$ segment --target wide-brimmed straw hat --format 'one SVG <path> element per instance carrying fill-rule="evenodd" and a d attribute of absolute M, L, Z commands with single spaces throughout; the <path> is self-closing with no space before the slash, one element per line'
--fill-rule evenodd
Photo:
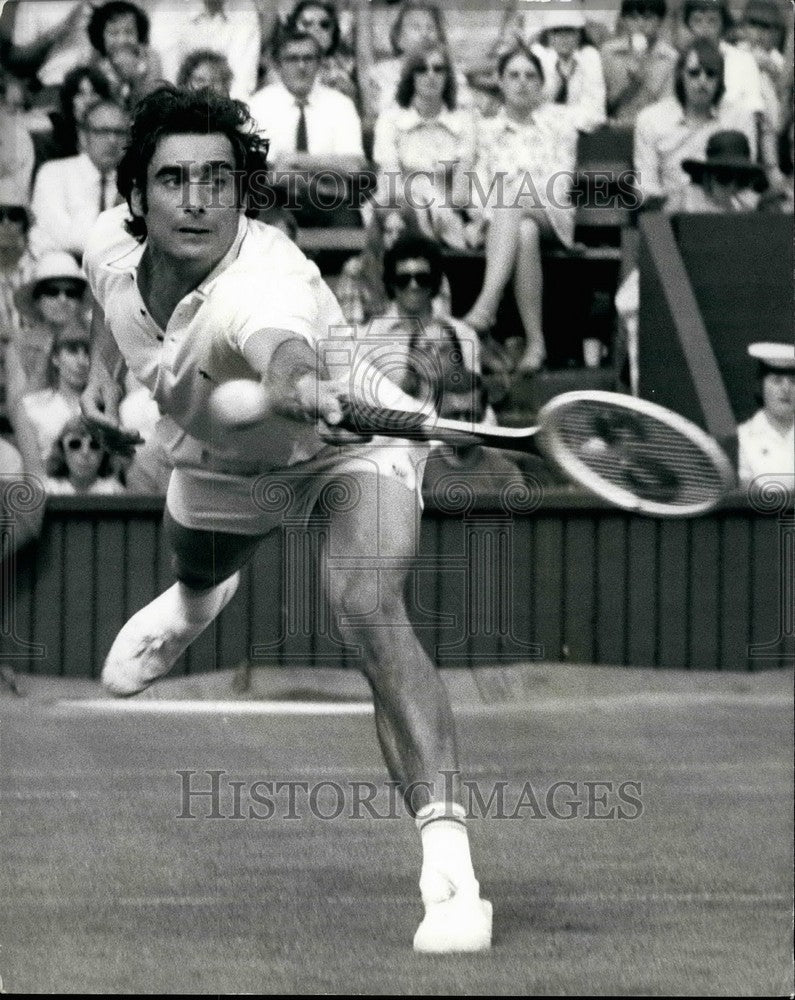
<path fill-rule="evenodd" d="M 768 181 L 765 169 L 752 161 L 749 140 L 743 132 L 732 130 L 725 130 L 713 134 L 708 141 L 705 160 L 687 159 L 682 162 L 682 167 L 690 176 L 695 183 L 700 184 L 707 173 L 734 176 L 745 185 L 761 192 L 767 189 Z"/>
<path fill-rule="evenodd" d="M 38 286 L 45 282 L 56 280 L 68 280 L 80 285 L 83 292 L 87 286 L 87 282 L 79 266 L 71 255 L 62 251 L 53 251 L 43 255 L 34 266 L 31 278 L 17 289 L 14 297 L 16 305 L 20 312 L 27 314 L 34 312 L 34 301 Z"/>

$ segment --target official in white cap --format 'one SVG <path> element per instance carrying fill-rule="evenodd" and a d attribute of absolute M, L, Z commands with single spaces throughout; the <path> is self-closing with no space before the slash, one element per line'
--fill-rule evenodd
<path fill-rule="evenodd" d="M 738 427 L 738 473 L 740 481 L 745 484 L 761 476 L 781 483 L 792 489 L 795 482 L 795 347 L 792 343 L 760 342 L 748 346 L 748 355 L 757 360 L 760 385 L 761 407 L 753 417 Z"/>

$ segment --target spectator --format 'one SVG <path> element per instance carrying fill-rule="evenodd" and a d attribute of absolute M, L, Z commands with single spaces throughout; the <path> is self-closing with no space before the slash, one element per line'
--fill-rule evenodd
<path fill-rule="evenodd" d="M 637 116 L 634 139 L 634 159 L 638 185 L 647 207 L 660 207 L 666 198 L 688 181 L 681 162 L 689 158 L 703 158 L 708 140 L 715 132 L 730 129 L 744 132 L 754 152 L 756 135 L 752 116 L 747 112 L 724 103 L 724 62 L 720 50 L 711 42 L 699 38 L 689 44 L 681 54 L 676 69 L 675 94 L 643 109 Z"/>
<path fill-rule="evenodd" d="M 786 28 L 782 3 L 778 0 L 748 0 L 743 16 L 740 30 L 741 38 L 737 47 L 753 56 L 759 69 L 765 114 L 774 132 L 780 132 L 785 116 L 781 101 L 788 73 L 792 67 L 787 67 L 782 50 Z"/>
<path fill-rule="evenodd" d="M 54 250 L 63 250 L 82 258 L 87 235 L 100 213 L 118 203 L 119 198 L 116 186 L 116 171 L 128 139 L 129 123 L 126 111 L 113 102 L 101 99 L 87 109 L 78 128 L 83 151 L 76 156 L 49 161 L 40 168 L 34 185 L 32 207 L 35 222 L 31 232 L 31 249 L 35 256 Z"/>
<path fill-rule="evenodd" d="M 430 48 L 447 47 L 446 33 L 441 10 L 432 0 L 404 0 L 398 11 L 389 34 L 392 51 L 391 58 L 377 59 L 373 49 L 371 15 L 368 3 L 360 3 L 357 31 L 357 59 L 365 120 L 372 123 L 395 99 L 404 59 L 414 56 L 423 56 Z M 465 107 L 473 105 L 464 74 L 456 68 L 456 81 L 459 107 Z"/>
<path fill-rule="evenodd" d="M 233 75 L 226 56 L 208 49 L 197 49 L 187 54 L 179 68 L 176 81 L 177 86 L 191 90 L 207 89 L 226 97 L 230 96 L 230 91 Z"/>
<path fill-rule="evenodd" d="M 247 101 L 257 88 L 261 40 L 261 30 L 256 3 L 252 0 L 185 0 L 178 9 L 172 0 L 159 0 L 151 18 L 151 45 L 161 56 L 164 76 L 170 81 L 176 81 L 181 64 L 188 53 L 197 49 L 210 49 L 225 56 L 233 73 L 230 96 Z"/>
<path fill-rule="evenodd" d="M 566 107 L 577 129 L 589 133 L 606 121 L 606 96 L 601 57 L 598 50 L 587 42 L 585 31 L 585 17 L 581 11 L 574 9 L 565 9 L 546 14 L 544 26 L 538 37 L 539 43 L 531 48 L 540 61 L 545 75 L 544 95 L 547 100 Z"/>
<path fill-rule="evenodd" d="M 660 34 L 667 11 L 667 0 L 623 0 L 618 34 L 603 45 L 601 52 L 606 88 L 608 116 L 613 124 L 620 125 L 634 125 L 638 112 L 672 93 L 678 53 Z"/>
<path fill-rule="evenodd" d="M 56 338 L 66 330 L 82 324 L 84 317 L 86 282 L 74 259 L 63 251 L 45 254 L 33 267 L 29 279 L 20 285 L 15 294 L 15 305 L 20 317 L 20 332 L 16 339 L 16 346 L 27 384 L 27 389 L 33 391 L 44 389 L 50 382 L 48 364 Z"/>
<path fill-rule="evenodd" d="M 409 57 L 405 60 L 394 103 L 380 115 L 376 123 L 373 155 L 380 172 L 379 201 L 389 203 L 397 192 L 397 201 L 419 209 L 429 233 L 448 245 L 462 249 L 466 247 L 464 224 L 460 214 L 451 207 L 455 204 L 465 205 L 468 195 L 467 179 L 474 166 L 476 157 L 476 124 L 472 111 L 456 108 L 456 79 L 447 52 L 441 48 L 431 48 L 422 55 Z"/>
<path fill-rule="evenodd" d="M 761 407 L 752 418 L 738 427 L 738 440 L 739 448 L 738 473 L 741 483 L 747 484 L 758 477 L 782 483 L 792 490 L 795 483 L 795 350 L 791 343 L 755 343 L 748 347 L 748 354 L 757 360 Z"/>
<path fill-rule="evenodd" d="M 707 142 L 705 158 L 685 159 L 681 164 L 683 172 L 689 177 L 688 182 L 672 191 L 662 206 L 667 214 L 688 213 L 728 213 L 752 211 L 760 207 L 760 194 L 768 189 L 767 176 L 763 168 L 752 161 L 748 137 L 741 131 L 727 130 L 714 133 Z M 640 300 L 640 272 L 634 268 L 617 291 L 616 306 L 624 334 L 631 390 L 637 395 L 639 385 L 640 363 L 638 341 L 638 320 Z"/>
<path fill-rule="evenodd" d="M 2 141 L 0 148 L 0 197 L 9 204 L 27 204 L 30 196 L 30 188 L 35 159 L 35 153 L 32 140 L 19 109 L 8 105 L 5 99 L 14 81 L 0 69 L 0 134 Z"/>
<path fill-rule="evenodd" d="M 353 101 L 358 103 L 358 89 L 356 77 L 356 61 L 354 56 L 342 43 L 339 19 L 334 3 L 323 0 L 299 0 L 287 21 L 286 29 L 288 33 L 307 33 L 314 37 L 320 46 L 321 56 L 318 83 L 339 90 Z"/>
<path fill-rule="evenodd" d="M 6 357 L 9 344 L 19 342 L 23 324 L 22 318 L 16 304 L 16 293 L 21 286 L 30 280 L 33 270 L 33 261 L 27 250 L 27 237 L 30 221 L 29 213 L 24 205 L 0 203 L 0 429 L 8 419 L 6 391 L 7 380 L 6 371 Z"/>
<path fill-rule="evenodd" d="M 78 323 L 58 330 L 50 357 L 48 373 L 49 384 L 47 388 L 26 394 L 21 401 L 36 431 L 41 458 L 46 464 L 68 420 L 72 417 L 81 415 L 80 397 L 86 386 L 90 363 L 90 337 L 86 328 Z"/>
<path fill-rule="evenodd" d="M 724 62 L 724 76 L 725 102 L 754 114 L 763 112 L 764 108 L 759 70 L 752 55 L 729 43 L 725 37 L 732 26 L 732 22 L 727 0 L 685 0 L 682 9 L 683 22 L 692 39 L 708 41 L 720 49 Z"/>
<path fill-rule="evenodd" d="M 67 72 L 75 66 L 89 62 L 91 50 L 86 28 L 93 8 L 88 0 L 21 0 L 17 6 L 12 38 L 13 44 L 9 64 L 24 77 L 36 76 L 43 89 L 38 98 L 40 106 L 54 105 L 57 95 L 57 89 L 62 83 Z"/>
<path fill-rule="evenodd" d="M 466 370 L 475 374 L 480 373 L 480 347 L 476 333 L 460 321 L 433 311 L 433 300 L 439 293 L 443 276 L 441 253 L 438 244 L 421 236 L 403 236 L 384 255 L 383 279 L 387 294 L 393 301 L 382 316 L 372 320 L 367 333 L 368 343 L 384 342 L 371 356 L 373 363 L 410 395 L 423 400 L 432 408 L 438 409 L 440 376 L 454 356 L 462 360 Z"/>
<path fill-rule="evenodd" d="M 752 161 L 748 137 L 740 131 L 725 130 L 714 134 L 708 140 L 705 159 L 687 159 L 682 162 L 682 168 L 691 180 L 668 198 L 665 208 L 669 214 L 682 213 L 729 213 L 739 211 L 752 211 L 758 206 L 760 194 L 768 189 L 768 180 L 764 169 Z"/>
<path fill-rule="evenodd" d="M 88 34 L 98 60 L 98 67 L 111 83 L 115 98 L 128 109 L 132 108 L 138 100 L 153 88 L 162 75 L 162 70 L 159 57 L 148 45 L 150 27 L 149 18 L 143 10 L 127 0 L 109 0 L 95 8 L 88 25 Z"/>
<path fill-rule="evenodd" d="M 707 40 L 718 46 L 724 59 L 724 77 L 725 93 L 723 101 L 726 105 L 748 113 L 752 116 L 756 133 L 755 146 L 757 157 L 767 168 L 770 182 L 777 187 L 785 186 L 778 168 L 777 123 L 770 118 L 766 107 L 761 73 L 753 54 L 727 42 L 724 36 L 732 26 L 727 0 L 685 0 L 683 11 L 684 23 L 693 37 Z"/>
<path fill-rule="evenodd" d="M 82 65 L 74 68 L 67 73 L 59 90 L 58 104 L 59 109 L 51 113 L 52 131 L 39 145 L 37 158 L 40 163 L 48 160 L 76 156 L 80 151 L 78 135 L 79 123 L 88 107 L 101 100 L 111 100 L 111 84 L 100 70 L 90 65 Z"/>
<path fill-rule="evenodd" d="M 125 489 L 112 472 L 111 456 L 94 435 L 82 416 L 77 415 L 69 418 L 61 429 L 45 467 L 47 474 L 45 489 L 48 495 L 104 495 L 125 493 Z"/>
<path fill-rule="evenodd" d="M 271 139 L 270 162 L 274 170 L 284 175 L 275 181 L 288 184 L 288 199 L 296 198 L 297 219 L 300 225 L 324 225 L 357 224 L 359 215 L 349 205 L 350 177 L 365 166 L 360 119 L 352 101 L 339 91 L 317 82 L 321 55 L 319 46 L 314 36 L 304 33 L 284 34 L 278 38 L 275 57 L 281 79 L 257 92 L 250 101 L 250 114 Z M 315 182 L 311 176 L 322 172 L 326 176 Z"/>
<path fill-rule="evenodd" d="M 487 222 L 485 282 L 465 321 L 483 335 L 493 326 L 506 283 L 511 279 L 523 328 L 524 344 L 518 363 L 518 372 L 535 372 L 543 365 L 546 353 L 542 324 L 542 275 L 541 248 L 543 241 L 572 246 L 575 218 L 570 193 L 576 159 L 577 133 L 573 123 L 557 106 L 544 100 L 544 70 L 536 54 L 520 43 L 500 57 L 497 68 L 505 106 L 495 118 L 480 122 L 478 174 L 482 191 L 491 191 L 491 198 L 483 207 L 483 219 Z"/>
<path fill-rule="evenodd" d="M 374 210 L 367 224 L 365 248 L 362 253 L 347 259 L 334 286 L 334 291 L 346 320 L 351 324 L 360 325 L 366 324 L 386 311 L 389 302 L 383 279 L 384 252 L 392 247 L 401 236 L 420 236 L 421 232 L 415 212 L 406 206 Z M 450 315 L 451 291 L 447 277 L 443 276 L 439 292 L 433 300 L 433 312 L 438 315 Z"/>

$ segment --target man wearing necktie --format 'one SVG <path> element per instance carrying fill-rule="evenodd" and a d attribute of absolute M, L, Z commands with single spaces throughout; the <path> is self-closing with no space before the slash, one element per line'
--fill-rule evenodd
<path fill-rule="evenodd" d="M 38 171 L 33 191 L 32 208 L 35 222 L 30 234 L 31 251 L 37 256 L 55 250 L 63 250 L 81 258 L 88 233 L 100 213 L 117 204 L 116 169 L 127 144 L 130 122 L 126 112 L 112 101 L 102 99 L 90 106 L 84 114 L 79 133 L 82 152 L 78 156 L 46 161 Z"/>
<path fill-rule="evenodd" d="M 339 91 L 318 83 L 321 55 L 317 40 L 306 32 L 285 32 L 280 39 L 275 57 L 280 79 L 262 89 L 250 99 L 251 113 L 258 126 L 269 138 L 277 196 L 296 216 L 301 226 L 359 225 L 360 221 L 357 209 L 350 206 L 350 176 L 361 171 L 365 164 L 359 116 L 352 101 Z"/>

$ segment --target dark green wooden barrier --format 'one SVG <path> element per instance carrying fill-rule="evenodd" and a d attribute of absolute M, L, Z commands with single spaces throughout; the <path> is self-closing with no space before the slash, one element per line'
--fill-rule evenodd
<path fill-rule="evenodd" d="M 441 666 L 471 666 L 532 659 L 637 666 L 741 671 L 783 666 L 793 661 L 793 578 L 795 574 L 795 520 L 787 503 L 776 495 L 750 503 L 740 495 L 708 517 L 685 521 L 664 521 L 625 514 L 570 491 L 510 499 L 451 500 L 444 512 L 429 505 L 422 521 L 417 566 L 408 590 L 408 602 L 419 636 Z M 172 582 L 160 527 L 160 504 L 145 498 L 93 498 L 91 505 L 73 498 L 51 499 L 41 541 L 4 564 L 0 664 L 22 672 L 69 676 L 96 676 L 113 637 L 126 618 Z M 311 596 L 319 581 L 305 535 L 288 533 L 267 539 L 246 571 L 240 591 L 213 628 L 195 643 L 175 672 L 193 673 L 234 666 L 248 658 L 266 667 L 291 665 L 356 666 L 356 652 L 343 647 L 322 607 Z M 12 517 L 1 528 L 13 532 Z"/>

